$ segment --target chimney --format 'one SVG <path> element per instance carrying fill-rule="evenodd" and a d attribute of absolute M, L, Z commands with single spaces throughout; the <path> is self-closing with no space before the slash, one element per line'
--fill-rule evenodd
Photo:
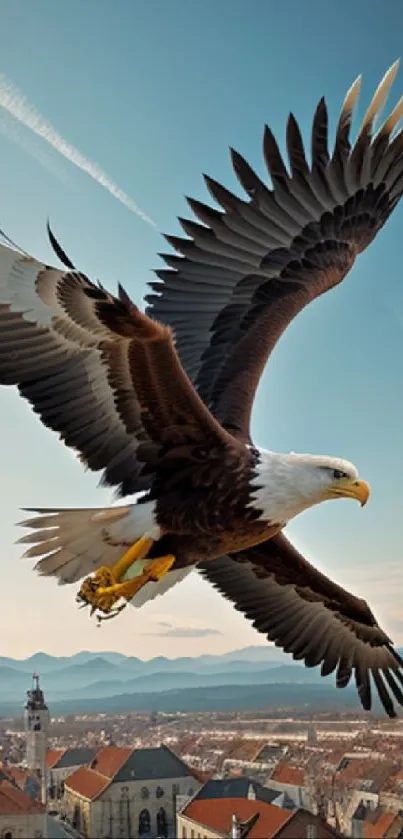
<path fill-rule="evenodd" d="M 231 839 L 241 839 L 241 827 L 239 822 L 235 814 L 234 813 L 232 817 L 231 834 Z"/>

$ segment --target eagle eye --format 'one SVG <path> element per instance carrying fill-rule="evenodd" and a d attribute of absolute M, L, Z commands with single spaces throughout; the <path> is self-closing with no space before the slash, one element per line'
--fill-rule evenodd
<path fill-rule="evenodd" d="M 336 480 L 344 478 L 346 478 L 349 476 L 343 471 L 338 469 L 334 469 L 336 470 L 333 470 L 333 478 Z"/>

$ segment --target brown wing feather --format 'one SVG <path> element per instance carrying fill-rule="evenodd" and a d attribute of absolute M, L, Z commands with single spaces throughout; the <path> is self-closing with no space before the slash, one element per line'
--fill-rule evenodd
<path fill-rule="evenodd" d="M 313 120 L 311 146 L 311 165 L 307 161 L 299 127 L 292 114 L 287 124 L 287 146 L 290 168 L 289 173 L 272 132 L 266 127 L 263 148 L 265 161 L 273 186 L 270 190 L 241 155 L 232 150 L 232 164 L 249 200 L 241 199 L 210 178 L 206 178 L 207 187 L 221 209 L 213 209 L 189 198 L 189 205 L 201 223 L 179 219 L 189 239 L 167 236 L 168 241 L 181 255 L 163 254 L 169 269 L 157 270 L 158 281 L 151 284 L 155 293 L 148 297 L 150 314 L 175 329 L 177 349 L 183 364 L 205 402 L 222 424 L 242 439 L 249 439 L 249 420 L 255 391 L 267 358 L 289 323 L 309 302 L 341 282 L 350 269 L 357 255 L 370 244 L 400 199 L 403 189 L 403 133 L 392 136 L 403 111 L 401 100 L 376 135 L 373 130 L 374 120 L 385 99 L 397 70 L 395 63 L 377 89 L 353 147 L 349 138 L 352 116 L 360 85 L 359 79 L 347 93 L 337 126 L 334 151 L 330 155 L 328 147 L 328 116 L 324 99 L 320 100 Z"/>
<path fill-rule="evenodd" d="M 370 675 L 388 716 L 395 716 L 393 699 L 403 706 L 403 661 L 394 649 L 390 640 L 380 627 L 365 601 L 354 596 L 316 570 L 291 544 L 284 534 L 279 534 L 272 539 L 252 549 L 199 565 L 202 574 L 253 623 L 254 627 L 287 652 L 310 667 L 321 665 L 321 675 L 325 676 L 336 670 L 336 685 L 344 688 L 354 674 L 359 697 L 365 710 L 372 709 Z"/>
<path fill-rule="evenodd" d="M 128 364 L 143 426 L 152 441 L 165 446 L 181 432 L 190 444 L 214 438 L 216 442 L 231 444 L 232 440 L 212 415 L 197 392 L 184 370 L 177 354 L 171 329 L 142 313 L 121 288 L 118 300 L 102 290 L 86 292 L 96 300 L 95 309 L 100 321 L 113 332 L 115 345 L 117 335 L 126 342 Z M 114 342 L 105 342 L 105 351 L 114 346 Z"/>
<path fill-rule="evenodd" d="M 47 426 L 58 432 L 66 444 L 78 451 L 84 463 L 94 471 L 103 470 L 103 482 L 118 487 L 121 495 L 130 494 L 150 487 L 154 468 L 161 450 L 170 451 L 184 441 L 189 446 L 210 443 L 217 446 L 229 441 L 229 437 L 209 412 L 184 372 L 176 353 L 171 330 L 142 314 L 121 288 L 117 298 L 96 286 L 75 269 L 64 271 L 44 266 L 32 258 L 0 245 L 0 384 L 16 385 Z M 59 246 L 58 254 L 68 266 L 72 264 Z"/>

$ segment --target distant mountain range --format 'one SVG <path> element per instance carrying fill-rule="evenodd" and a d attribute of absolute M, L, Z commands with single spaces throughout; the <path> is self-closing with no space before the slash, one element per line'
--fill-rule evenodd
<path fill-rule="evenodd" d="M 0 715 L 18 715 L 22 712 L 26 691 L 30 686 L 33 672 L 38 672 L 51 712 L 58 714 L 80 712 L 118 712 L 134 710 L 188 711 L 197 710 L 238 710 L 283 705 L 295 707 L 313 703 L 335 707 L 353 706 L 358 703 L 352 690 L 336 691 L 332 677 L 326 680 L 321 679 L 318 669 L 306 669 L 274 646 L 252 646 L 218 656 L 208 655 L 172 659 L 157 657 L 146 661 L 114 652 L 93 653 L 84 651 L 69 657 L 54 657 L 41 652 L 22 661 L 0 656 Z"/>

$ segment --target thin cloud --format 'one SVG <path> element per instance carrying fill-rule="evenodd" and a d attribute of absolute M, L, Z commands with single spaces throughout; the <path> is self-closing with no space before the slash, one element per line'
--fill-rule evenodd
<path fill-rule="evenodd" d="M 158 622 L 160 626 L 164 627 L 166 626 L 170 628 L 153 633 L 145 633 L 150 636 L 169 638 L 202 638 L 210 636 L 220 636 L 224 633 L 216 629 L 208 627 L 204 628 L 184 627 L 174 627 L 171 625 L 164 622 Z"/>
<path fill-rule="evenodd" d="M 201 638 L 209 636 L 217 636 L 223 634 L 219 630 L 212 628 L 198 628 L 179 627 L 168 630 L 165 634 L 164 632 L 165 637 L 186 638 Z"/>
<path fill-rule="evenodd" d="M 0 106 L 16 120 L 29 129 L 36 135 L 40 137 L 74 165 L 80 169 L 106 190 L 131 211 L 137 215 L 144 221 L 156 228 L 155 222 L 143 212 L 131 198 L 112 181 L 98 165 L 92 162 L 61 136 L 39 113 L 26 99 L 22 93 L 4 75 L 0 75 Z"/>

